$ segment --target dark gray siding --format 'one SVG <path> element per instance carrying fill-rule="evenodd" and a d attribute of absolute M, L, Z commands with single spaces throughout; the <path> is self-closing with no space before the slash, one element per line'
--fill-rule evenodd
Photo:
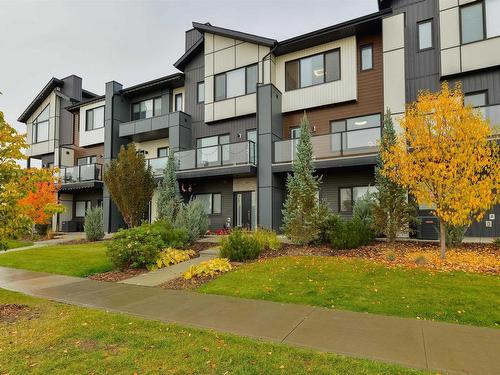
<path fill-rule="evenodd" d="M 367 166 L 365 167 L 332 169 L 328 171 L 321 171 L 322 176 L 322 184 L 320 190 L 320 198 L 326 201 L 330 209 L 334 212 L 339 213 L 339 189 L 343 187 L 347 187 L 375 185 L 374 166 Z"/>
<path fill-rule="evenodd" d="M 464 93 L 468 93 L 476 91 L 482 91 L 487 90 L 488 105 L 500 104 L 500 67 L 495 68 L 497 69 L 479 72 L 475 72 L 450 79 L 449 82 L 453 84 L 461 80 L 462 84 L 462 89 Z"/>
<path fill-rule="evenodd" d="M 186 51 L 197 42 L 198 39 L 202 37 L 201 33 L 198 30 L 194 29 L 189 29 L 191 30 L 187 30 L 185 34 L 185 49 Z"/>
<path fill-rule="evenodd" d="M 393 10 L 393 14 L 405 13 L 405 63 L 406 85 L 406 102 L 411 102 L 415 100 L 417 95 L 420 90 L 425 90 L 438 91 L 440 86 L 439 55 L 440 46 L 439 41 L 439 31 L 438 4 L 437 0 L 395 0 L 392 6 Z M 418 22 L 430 19 L 433 19 L 433 49 L 422 51 L 418 51 Z"/>
<path fill-rule="evenodd" d="M 185 102 L 186 112 L 191 115 L 192 123 L 192 148 L 196 147 L 196 139 L 209 136 L 225 134 L 230 134 L 230 142 L 236 142 L 241 141 L 246 139 L 246 131 L 252 129 L 256 129 L 256 116 L 253 115 L 221 121 L 208 125 L 204 123 L 204 103 L 197 103 L 197 84 L 204 80 L 204 57 L 202 51 L 185 67 Z M 237 136 L 241 133 L 241 139 Z"/>

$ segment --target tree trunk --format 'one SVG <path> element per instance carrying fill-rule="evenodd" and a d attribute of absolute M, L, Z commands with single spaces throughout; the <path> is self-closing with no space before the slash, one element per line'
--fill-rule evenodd
<path fill-rule="evenodd" d="M 445 237 L 446 236 L 445 231 L 445 224 L 441 219 L 440 222 L 440 243 L 441 259 L 445 259 L 446 252 L 446 248 Z"/>

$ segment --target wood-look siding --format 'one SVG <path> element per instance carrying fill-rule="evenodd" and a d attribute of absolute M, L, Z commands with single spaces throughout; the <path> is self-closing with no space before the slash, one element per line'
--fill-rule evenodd
<path fill-rule="evenodd" d="M 351 103 L 325 106 L 306 110 L 307 116 L 311 125 L 316 127 L 315 135 L 325 134 L 330 133 L 330 121 L 377 113 L 383 113 L 383 82 L 382 39 L 380 34 L 358 37 L 357 42 L 357 52 L 358 56 L 357 60 L 358 70 L 357 81 L 358 97 L 357 101 Z M 298 126 L 303 115 L 304 111 L 295 111 L 283 115 L 283 138 L 290 138 L 290 128 Z M 373 44 L 373 69 L 365 71 L 360 71 L 360 47 L 368 44 Z"/>
<path fill-rule="evenodd" d="M 95 145 L 87 147 L 75 147 L 74 152 L 75 161 L 74 159 L 75 166 L 77 163 L 77 159 L 81 157 L 97 155 L 97 163 L 102 164 L 104 163 L 103 154 L 104 156 L 104 144 L 97 144 L 99 145 Z"/>

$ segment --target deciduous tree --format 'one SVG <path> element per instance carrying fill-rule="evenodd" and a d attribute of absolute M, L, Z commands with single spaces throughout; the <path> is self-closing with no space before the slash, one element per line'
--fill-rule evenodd
<path fill-rule="evenodd" d="M 498 190 L 500 186 L 500 156 L 498 142 L 490 140 L 493 134 L 489 124 L 478 110 L 463 104 L 463 97 L 460 86 L 450 89 L 447 83 L 443 83 L 439 93 L 423 92 L 419 94 L 417 101 L 408 106 L 401 122 L 403 132 L 396 144 L 383 153 L 384 165 L 383 173 L 393 181 L 408 188 L 418 203 L 432 205 L 434 214 L 440 219 L 440 237 L 441 257 L 445 258 L 445 225 L 459 226 L 468 225 L 473 221 L 481 219 L 486 210 L 490 209 L 499 199 Z"/>
<path fill-rule="evenodd" d="M 35 188 L 33 190 L 28 192 L 24 198 L 20 200 L 20 204 L 23 208 L 26 215 L 36 224 L 49 224 L 54 214 L 64 212 L 64 207 L 58 203 L 57 195 L 60 185 L 58 181 L 44 181 L 36 184 Z"/>
<path fill-rule="evenodd" d="M 113 200 L 118 208 L 124 220 L 128 227 L 134 227 L 140 224 L 147 207 L 152 197 L 155 186 L 154 178 L 151 171 L 151 167 L 146 165 L 145 159 L 143 154 L 136 151 L 135 145 L 132 143 L 125 147 L 121 146 L 117 159 L 113 159 L 105 169 L 104 176 L 104 180 Z"/>

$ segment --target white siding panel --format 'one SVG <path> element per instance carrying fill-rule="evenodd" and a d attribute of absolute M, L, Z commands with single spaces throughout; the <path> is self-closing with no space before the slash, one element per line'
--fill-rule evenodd
<path fill-rule="evenodd" d="M 440 33 L 441 49 L 444 49 L 457 46 L 460 44 L 459 17 L 459 8 L 455 7 L 456 8 L 449 9 L 445 11 L 440 12 Z"/>
<path fill-rule="evenodd" d="M 245 42 L 245 43 L 238 44 L 235 48 L 236 56 L 236 68 L 242 67 L 248 65 L 255 63 L 259 61 L 259 47 L 258 45 Z"/>
<path fill-rule="evenodd" d="M 236 116 L 239 116 L 249 114 L 256 113 L 256 94 L 249 94 L 251 95 L 247 95 L 235 98 L 236 102 Z"/>
<path fill-rule="evenodd" d="M 235 45 L 235 40 L 230 38 L 225 37 L 218 35 L 214 35 L 214 51 L 218 51 Z"/>
<path fill-rule="evenodd" d="M 105 142 L 104 141 L 104 127 L 98 129 L 87 131 L 86 128 L 86 114 L 88 110 L 99 107 L 105 105 L 105 101 L 100 101 L 80 108 L 80 112 L 79 137 L 79 145 L 82 147 Z"/>
<path fill-rule="evenodd" d="M 439 10 L 442 10 L 457 6 L 458 6 L 458 0 L 439 0 Z"/>
<path fill-rule="evenodd" d="M 216 74 L 234 69 L 235 67 L 235 47 L 231 47 L 218 51 L 214 52 L 214 74 Z"/>
<path fill-rule="evenodd" d="M 297 110 L 357 99 L 357 64 L 356 41 L 355 37 L 347 38 L 277 57 L 276 60 L 276 84 L 278 89 L 283 93 L 282 98 L 282 108 L 283 112 Z M 289 61 L 334 49 L 340 47 L 341 54 L 341 79 L 337 81 L 285 92 L 285 62 Z M 272 79 L 265 70 L 265 82 Z"/>
<path fill-rule="evenodd" d="M 205 81 L 204 91 L 205 89 L 205 103 L 212 103 L 214 99 L 214 86 L 213 88 L 214 83 L 214 79 L 213 75 L 208 77 L 205 77 L 204 83 Z"/>
<path fill-rule="evenodd" d="M 477 69 L 485 68 L 497 65 L 500 65 L 500 37 L 490 39 L 478 42 L 467 44 L 462 46 L 462 71 L 467 71 Z"/>
<path fill-rule="evenodd" d="M 214 120 L 213 112 L 214 110 L 214 104 L 212 103 L 208 104 L 205 104 L 204 107 L 204 118 L 205 122 L 209 122 Z"/>
<path fill-rule="evenodd" d="M 451 74 L 460 73 L 460 47 L 456 47 L 441 51 L 441 75 L 447 75 Z"/>
<path fill-rule="evenodd" d="M 213 63 L 214 57 L 212 53 L 205 55 L 205 60 L 204 71 L 205 77 L 208 76 L 210 76 L 214 74 L 214 68 Z"/>
<path fill-rule="evenodd" d="M 214 35 L 210 33 L 205 33 L 204 36 L 204 47 L 205 55 L 214 51 Z"/>
<path fill-rule="evenodd" d="M 233 99 L 229 99 L 221 101 L 215 102 L 213 103 L 214 107 L 214 117 L 213 119 L 214 121 L 232 117 L 236 116 L 235 109 L 235 98 L 231 98 Z"/>
<path fill-rule="evenodd" d="M 157 158 L 157 150 L 158 148 L 167 147 L 170 145 L 169 142 L 169 138 L 162 138 L 154 140 L 150 141 L 140 142 L 135 142 L 135 146 L 137 150 L 141 150 L 145 151 L 145 159 Z"/>
<path fill-rule="evenodd" d="M 400 13 L 400 14 L 389 17 L 383 19 L 383 51 L 385 52 L 404 47 L 404 13 Z"/>
<path fill-rule="evenodd" d="M 405 80 L 404 57 L 404 49 L 402 48 L 393 51 L 384 53 L 383 60 L 384 86 L 384 108 L 389 108 L 392 113 L 400 113 L 405 111 Z"/>

